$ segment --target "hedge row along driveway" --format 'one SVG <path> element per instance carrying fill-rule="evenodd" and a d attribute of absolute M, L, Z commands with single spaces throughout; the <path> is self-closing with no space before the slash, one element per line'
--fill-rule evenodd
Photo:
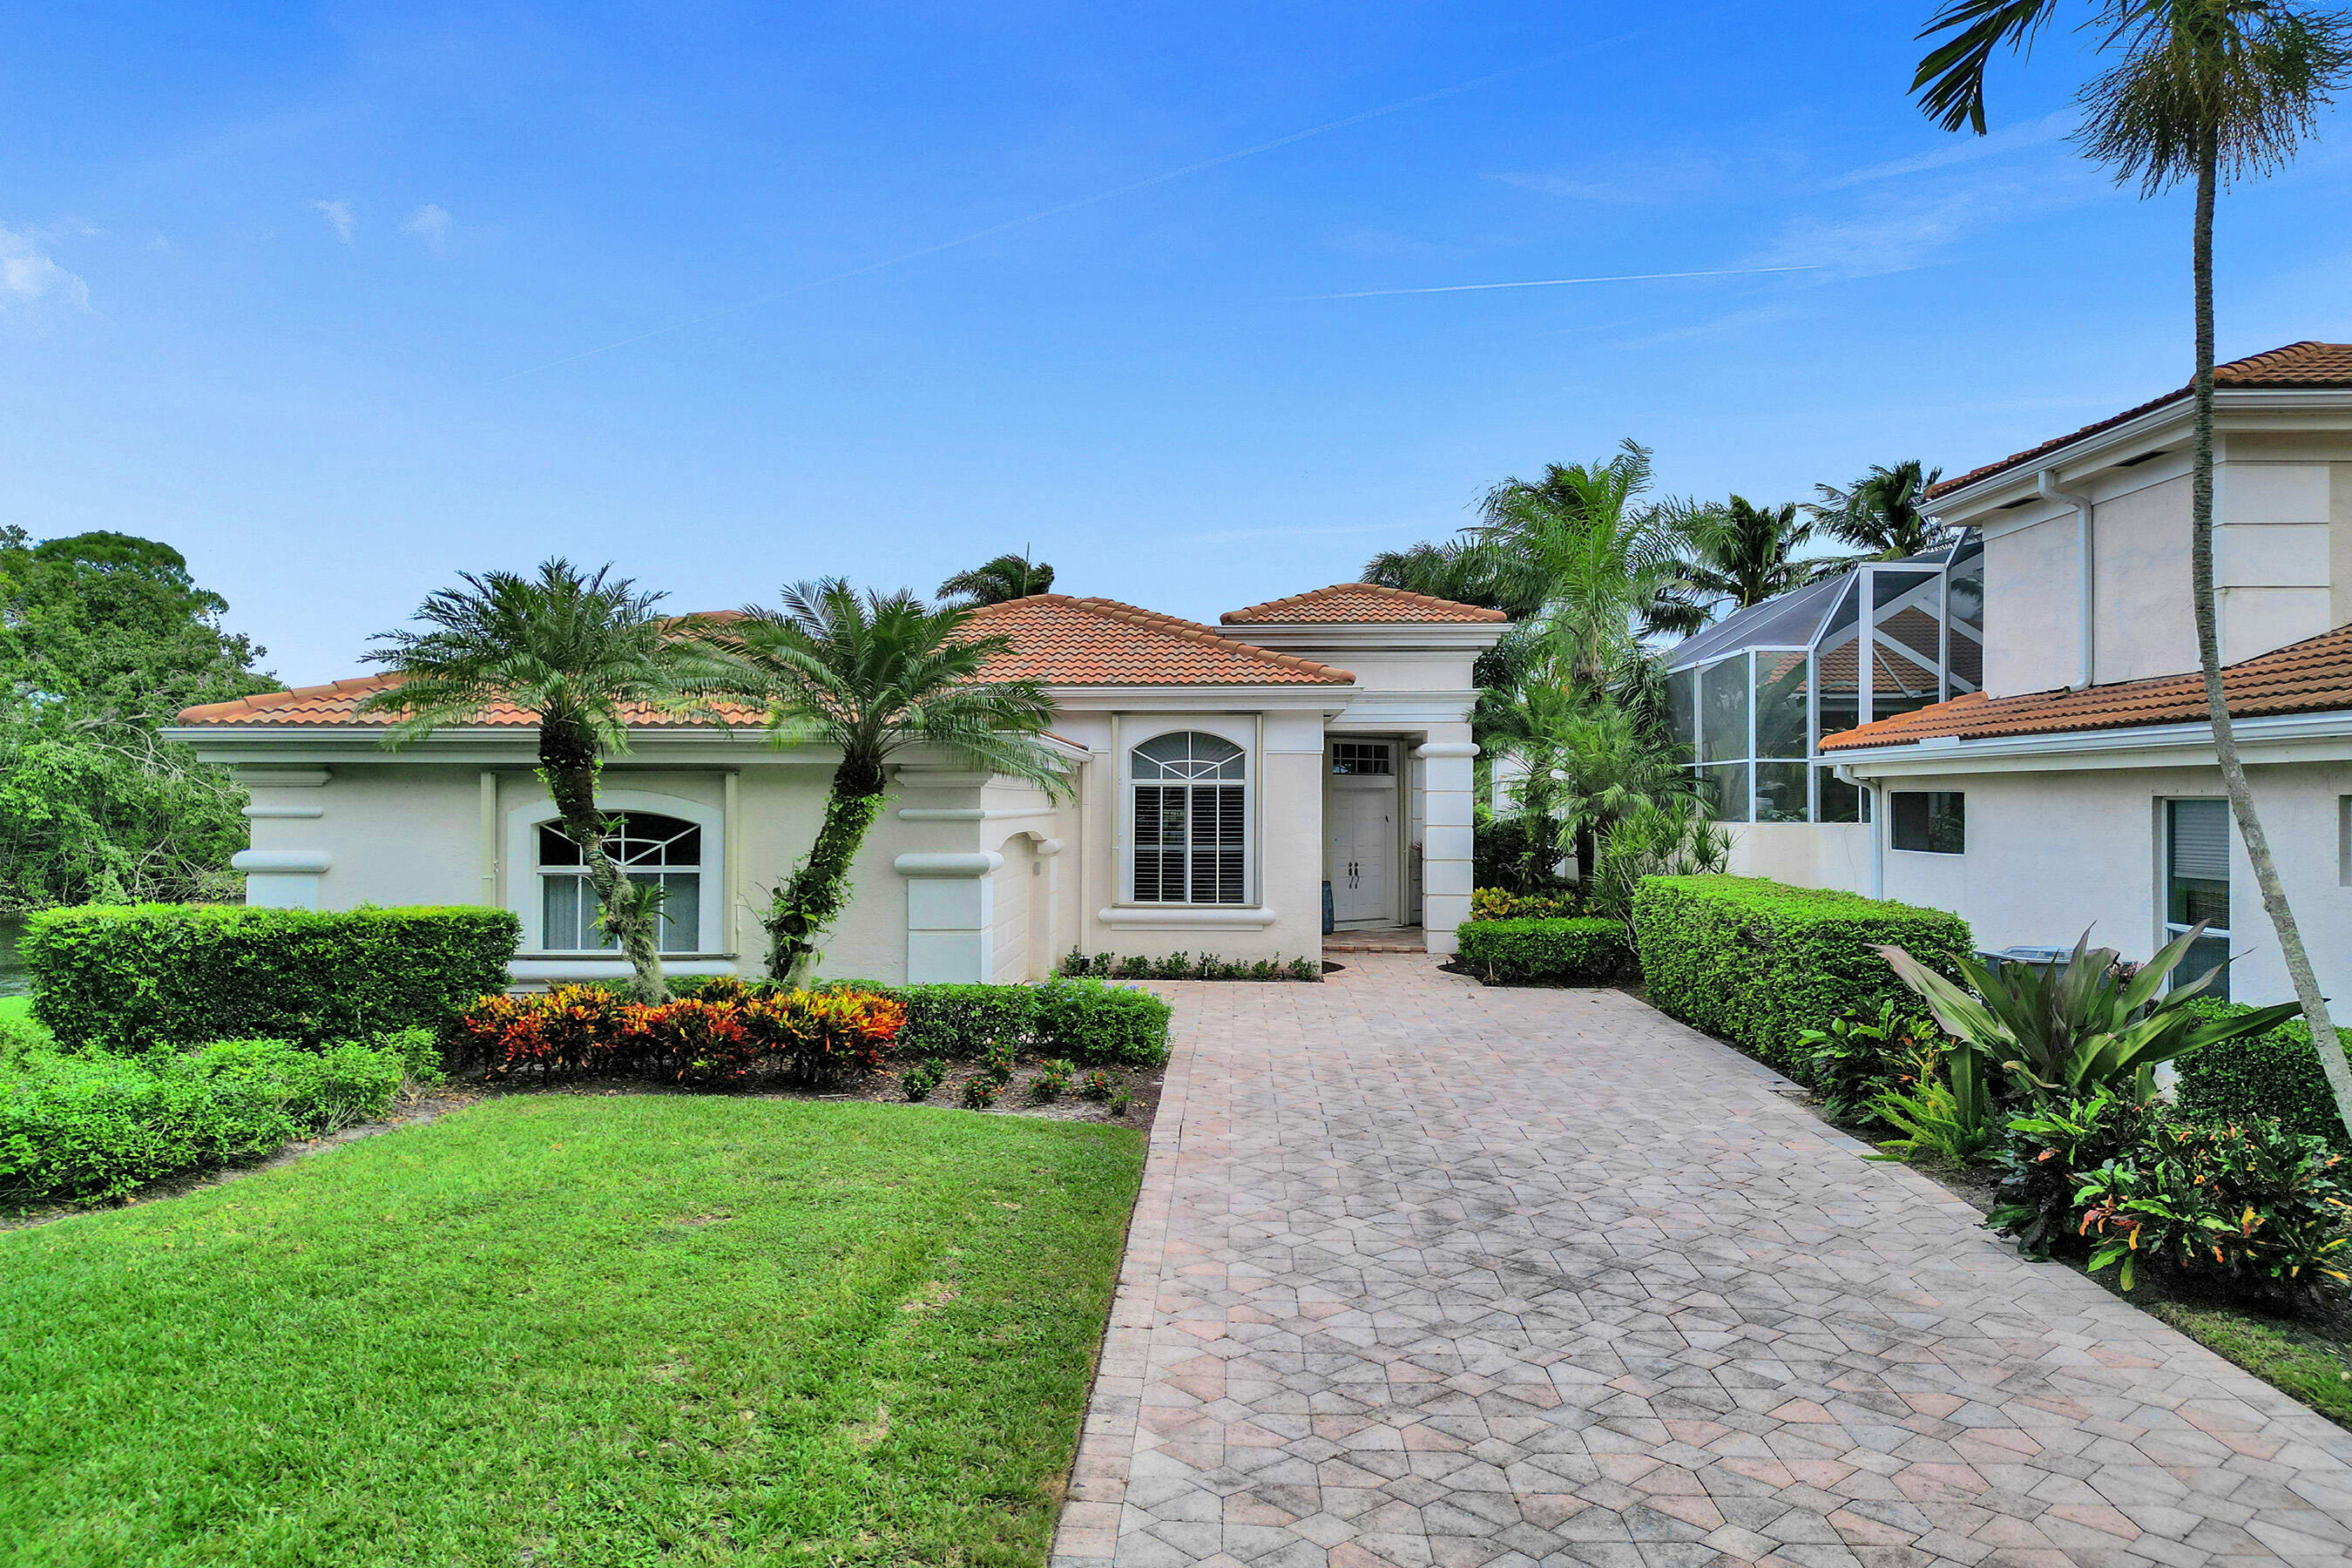
<path fill-rule="evenodd" d="M 0 1460 L 0 1560 L 13 1563 L 565 1564 L 961 1562 L 971 1568 L 1044 1561 L 1139 1178 L 1140 1142 L 1133 1131 L 916 1108 L 645 1095 L 512 1097 L 172 1201 L 0 1235 L 0 1406 L 11 1414 Z"/>

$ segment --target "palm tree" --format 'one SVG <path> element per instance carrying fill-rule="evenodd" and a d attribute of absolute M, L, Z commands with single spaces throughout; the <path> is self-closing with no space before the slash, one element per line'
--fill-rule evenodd
<path fill-rule="evenodd" d="M 2218 760 L 2236 823 L 2290 977 L 2347 1131 L 2352 1131 L 2352 1067 L 2339 1050 L 2311 961 L 2277 871 L 2238 752 L 2221 672 L 2212 573 L 2214 354 L 2212 233 L 2220 182 L 2263 174 L 2285 163 L 2315 127 L 2318 110 L 2352 72 L 2352 17 L 2285 0 L 2101 0 L 2093 18 L 2120 58 L 2080 91 L 2084 152 L 2151 196 L 2185 180 L 2193 181 L 2192 262 L 2194 349 L 2191 521 L 2192 601 L 2200 666 Z M 1949 0 L 1920 36 L 1952 35 L 1920 61 L 1913 85 L 1926 111 L 1947 130 L 1985 132 L 1985 73 L 1991 53 L 2003 45 L 2021 51 L 2057 10 L 2057 0 Z"/>
<path fill-rule="evenodd" d="M 1577 859 L 1580 881 L 1590 886 L 1598 856 L 1618 823 L 1640 810 L 1669 808 L 1692 792 L 1691 776 L 1633 713 L 1612 701 L 1588 702 L 1551 721 L 1539 739 L 1537 754 L 1559 787 L 1553 805 L 1560 826 L 1559 849 Z"/>
<path fill-rule="evenodd" d="M 1817 528 L 1854 547 L 1860 552 L 1822 564 L 1832 570 L 1864 562 L 1900 560 L 1925 552 L 1948 542 L 1950 531 L 1935 523 L 1923 510 L 1929 490 L 1941 478 L 1941 468 L 1927 469 L 1915 458 L 1890 467 L 1877 464 L 1848 488 L 1818 483 L 1815 488 L 1819 500 L 1804 505 Z"/>
<path fill-rule="evenodd" d="M 596 805 L 596 782 L 605 753 L 628 751 L 625 708 L 643 704 L 659 710 L 682 703 L 677 680 L 682 654 L 674 622 L 655 613 L 661 594 L 638 594 L 631 579 L 612 577 L 609 563 L 590 574 L 560 557 L 542 563 L 534 578 L 506 573 L 460 574 L 463 587 L 436 591 L 415 615 L 430 629 L 382 632 L 365 658 L 400 677 L 400 683 L 363 699 L 360 710 L 399 715 L 383 743 L 394 749 L 473 717 L 492 703 L 509 703 L 536 716 L 538 758 L 565 837 L 577 847 L 600 906 L 598 927 L 617 941 L 632 965 L 634 995 L 656 1004 L 667 998 L 658 954 L 656 888 L 630 879 L 605 850 L 610 824 Z"/>
<path fill-rule="evenodd" d="M 1007 552 L 972 569 L 952 575 L 941 584 L 937 593 L 942 600 L 958 599 L 976 607 L 1050 592 L 1055 574 L 1049 563 L 1030 561 L 1025 552 L 1018 556 Z"/>
<path fill-rule="evenodd" d="M 780 611 L 751 605 L 734 617 L 698 623 L 692 635 L 705 658 L 691 684 L 702 696 L 764 709 L 772 742 L 780 747 L 815 743 L 840 751 L 823 817 L 809 855 L 773 894 L 765 924 L 772 941 L 768 967 L 773 978 L 803 984 L 821 955 L 817 943 L 851 900 L 854 860 L 889 790 L 886 763 L 898 752 L 917 745 L 942 751 L 964 765 L 1040 785 L 1057 799 L 1066 792 L 1062 763 L 1038 738 L 1054 713 L 1044 688 L 1032 679 L 984 681 L 983 666 L 1013 646 L 1004 635 L 974 635 L 971 605 L 929 606 L 907 592 L 860 595 L 839 578 L 787 585 Z"/>
<path fill-rule="evenodd" d="M 1812 539 L 1813 523 L 1800 521 L 1797 503 L 1761 508 L 1735 494 L 1723 507 L 1701 510 L 1686 522 L 1693 548 L 1677 567 L 1678 580 L 1649 618 L 1662 629 L 1687 635 L 1704 627 L 1720 614 L 1762 603 L 1810 583 L 1819 572 L 1819 562 L 1799 558 L 1798 552 Z"/>
<path fill-rule="evenodd" d="M 1526 619 L 1541 607 L 1540 596 L 1507 593 L 1499 576 L 1496 554 L 1471 540 L 1452 540 L 1442 543 L 1418 542 L 1402 551 L 1382 552 L 1368 562 L 1360 575 L 1363 582 L 1505 612 L 1514 621 Z"/>
<path fill-rule="evenodd" d="M 1652 478 L 1649 451 L 1628 439 L 1614 458 L 1590 465 L 1551 465 L 1541 481 L 1507 480 L 1492 489 L 1481 507 L 1486 521 L 1468 532 L 1494 555 L 1496 592 L 1510 601 L 1538 604 L 1533 621 L 1552 647 L 1555 668 L 1562 678 L 1593 692 L 1607 688 L 1639 653 L 1641 632 L 1657 628 L 1654 616 L 1675 583 L 1687 540 L 1690 510 L 1685 503 L 1641 501 Z"/>

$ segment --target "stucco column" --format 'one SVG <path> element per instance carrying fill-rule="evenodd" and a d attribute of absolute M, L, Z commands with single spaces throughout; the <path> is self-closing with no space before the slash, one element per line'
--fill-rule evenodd
<path fill-rule="evenodd" d="M 992 874 L 1003 863 L 1003 857 L 993 852 L 964 853 L 911 852 L 896 857 L 893 868 L 907 883 L 907 984 L 985 984 L 992 973 Z"/>
<path fill-rule="evenodd" d="M 332 773 L 325 767 L 244 765 L 235 768 L 235 777 L 249 790 L 249 802 L 242 810 L 249 824 L 250 847 L 231 856 L 230 868 L 246 875 L 246 901 L 250 907 L 316 910 L 320 906 L 320 881 L 332 866 L 331 853 L 315 846 L 317 829 L 305 826 L 325 816 L 319 791 L 329 783 Z"/>
<path fill-rule="evenodd" d="M 1425 742 L 1413 752 L 1423 763 L 1424 828 L 1423 867 L 1423 900 L 1425 945 L 1432 954 L 1451 954 L 1457 951 L 1456 928 L 1469 918 L 1474 875 L 1472 837 L 1475 742 Z"/>

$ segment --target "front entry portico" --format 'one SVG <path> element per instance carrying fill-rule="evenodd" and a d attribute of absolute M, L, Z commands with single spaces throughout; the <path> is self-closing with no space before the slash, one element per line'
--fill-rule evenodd
<path fill-rule="evenodd" d="M 1349 737 L 1328 742 L 1325 800 L 1325 876 L 1331 889 L 1334 923 L 1340 931 L 1398 927 L 1407 923 L 1409 889 L 1401 872 L 1405 864 L 1403 794 L 1404 744 L 1393 738 Z"/>

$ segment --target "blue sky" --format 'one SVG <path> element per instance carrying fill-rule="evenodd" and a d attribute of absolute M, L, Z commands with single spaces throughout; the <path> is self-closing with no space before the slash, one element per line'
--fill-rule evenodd
<path fill-rule="evenodd" d="M 611 558 L 687 608 L 732 605 L 811 574 L 929 590 L 950 570 L 1024 544 L 1057 566 L 1060 585 L 1196 616 L 1354 575 L 1370 552 L 1449 531 L 1492 480 L 1643 440 L 1669 491 L 1779 501 L 1910 455 L 1958 470 L 2178 384 L 2187 374 L 2186 201 L 2116 191 L 2063 141 L 2084 59 L 2064 32 L 1997 78 L 1989 140 L 1938 133 L 1906 100 L 1922 4 L 1076 6 L 1013 2 L 982 6 L 72 6 L 18 13 L 0 58 L 0 518 L 43 536 L 110 527 L 175 543 L 291 681 L 352 673 L 364 643 L 460 570 Z M 2305 337 L 2352 338 L 2352 139 L 2334 114 L 2291 172 L 2224 199 L 2220 346 L 2226 357 Z M 1459 285 L 1697 271 L 1720 275 L 1491 290 Z"/>

